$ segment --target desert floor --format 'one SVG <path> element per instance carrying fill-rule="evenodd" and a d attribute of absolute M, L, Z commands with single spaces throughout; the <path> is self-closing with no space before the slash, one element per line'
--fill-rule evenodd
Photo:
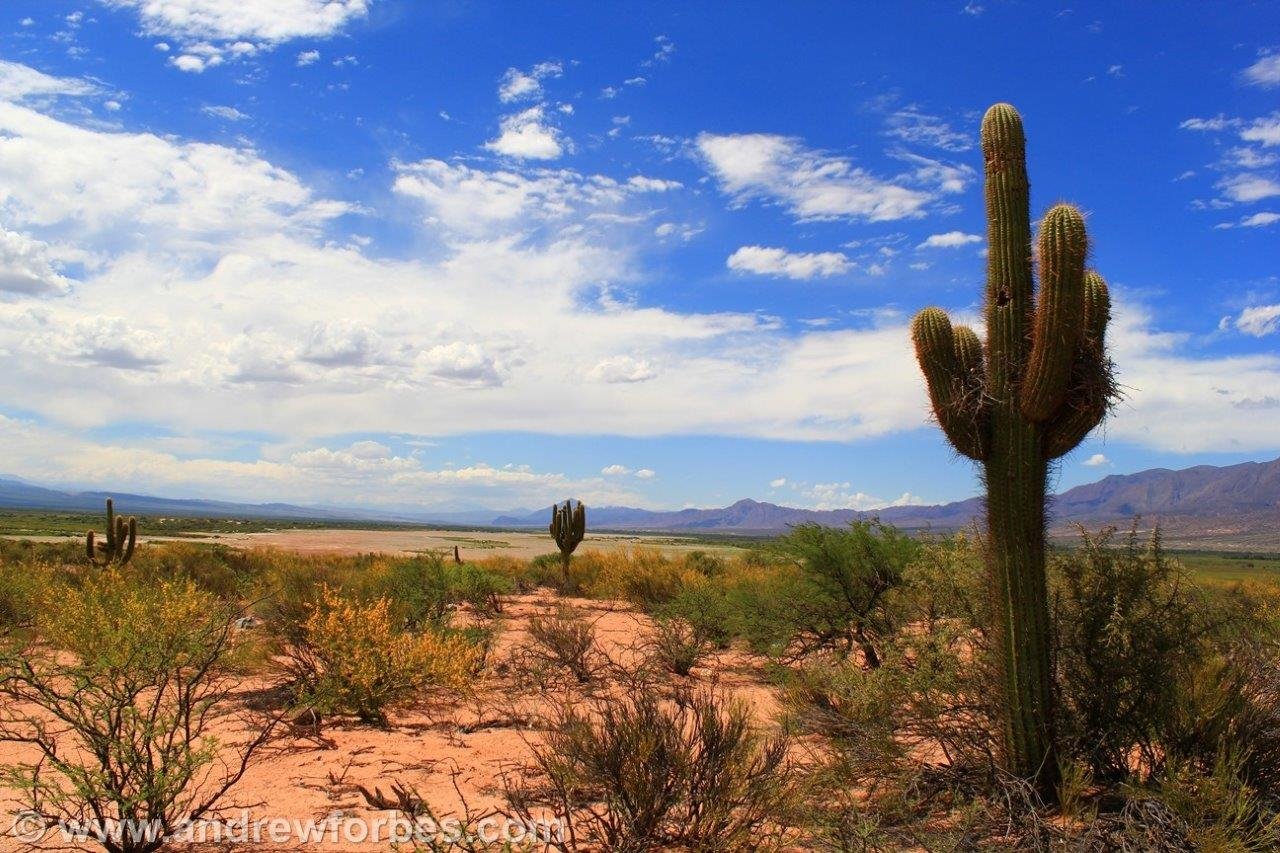
<path fill-rule="evenodd" d="M 187 541 L 220 544 L 238 548 L 268 547 L 313 554 L 341 554 L 380 553 L 407 555 L 431 551 L 451 553 L 456 544 L 465 560 L 497 555 L 526 559 L 556 551 L 554 543 L 545 531 L 476 531 L 420 529 L 388 530 L 336 529 L 286 529 L 264 532 L 240 533 L 194 533 L 177 536 L 138 536 L 141 542 Z M 683 553 L 691 551 L 732 552 L 738 550 L 734 545 L 677 536 L 634 534 L 589 533 L 577 553 L 592 551 L 613 551 L 637 547 L 656 548 L 668 553 Z M 25 535 L 17 537 L 34 541 L 60 541 L 74 537 Z"/>
<path fill-rule="evenodd" d="M 283 818 L 335 826 L 320 842 L 305 843 L 208 845 L 180 844 L 167 849 L 198 851 L 249 849 L 268 851 L 301 850 L 390 850 L 389 841 L 356 843 L 344 839 L 346 822 L 389 817 L 389 813 L 370 807 L 356 786 L 388 788 L 397 781 L 415 789 L 440 817 L 461 812 L 464 803 L 478 813 L 502 804 L 502 775 L 520 773 L 538 736 L 537 718 L 554 707 L 548 695 L 533 688 L 520 688 L 513 663 L 526 643 L 526 629 L 531 616 L 549 613 L 566 603 L 594 623 L 598 647 L 613 660 L 624 662 L 641 653 L 651 622 L 626 604 L 563 597 L 542 589 L 535 593 L 507 597 L 500 618 L 501 631 L 485 678 L 473 699 L 423 704 L 391 715 L 389 727 L 381 729 L 341 719 L 324 722 L 318 739 L 308 731 L 282 728 L 272 746 L 235 787 L 229 801 L 245 808 L 255 821 Z M 712 687 L 745 700 L 763 728 L 774 725 L 778 698 L 764 679 L 763 660 L 738 651 L 724 651 L 710 659 L 685 679 L 671 675 L 670 680 Z M 0 744 L 0 765 L 17 758 L 19 748 Z M 23 847 L 0 831 L 0 851 L 32 849 Z M 263 685 L 246 682 L 240 697 L 247 704 Z M 12 800 L 0 799 L 0 814 L 11 815 L 18 809 Z M 67 849 L 49 838 L 34 850 Z M 238 733 L 227 730 L 225 739 L 235 741 Z"/>

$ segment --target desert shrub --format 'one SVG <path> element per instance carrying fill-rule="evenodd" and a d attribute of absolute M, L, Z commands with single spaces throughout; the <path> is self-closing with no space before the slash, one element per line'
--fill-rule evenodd
<path fill-rule="evenodd" d="M 656 609 L 655 616 L 659 618 L 683 620 L 689 624 L 700 638 L 721 648 L 727 647 L 732 636 L 732 612 L 722 584 L 715 582 L 704 582 L 687 584 L 673 598 Z"/>
<path fill-rule="evenodd" d="M 523 581 L 529 588 L 546 587 L 553 589 L 564 595 L 578 595 L 589 589 L 595 581 L 595 575 L 599 567 L 594 551 L 576 555 L 571 558 L 567 577 L 563 567 L 562 558 L 559 553 L 539 555 L 530 561 Z"/>
<path fill-rule="evenodd" d="M 20 567 L 0 563 L 0 634 L 12 629 L 29 624 L 33 621 L 36 611 L 35 605 L 40 591 L 47 580 L 49 573 L 32 565 Z"/>
<path fill-rule="evenodd" d="M 1178 818 L 1193 849 L 1210 853 L 1259 853 L 1280 849 L 1280 818 L 1273 805 L 1267 804 L 1247 782 L 1243 781 L 1244 762 L 1242 753 L 1226 751 L 1219 753 L 1208 768 L 1175 759 L 1164 767 L 1155 785 L 1155 794 Z M 1131 798 L 1137 799 L 1137 791 L 1131 793 Z"/>
<path fill-rule="evenodd" d="M 465 563 L 454 567 L 454 594 L 462 601 L 467 603 L 478 613 L 486 615 L 494 615 L 502 611 L 501 596 L 509 594 L 514 590 L 514 585 L 508 577 L 493 572 L 471 563 Z"/>
<path fill-rule="evenodd" d="M 1241 781 L 1261 787 L 1265 795 L 1280 794 L 1280 713 L 1274 710 L 1280 687 L 1276 673 L 1276 634 L 1265 605 L 1241 590 L 1208 593 L 1191 582 L 1178 564 L 1164 553 L 1157 534 L 1144 543 L 1133 530 L 1116 545 L 1109 530 L 1096 537 L 1085 535 L 1080 549 L 1059 556 L 1054 563 L 1053 581 L 1057 672 L 1066 750 L 1087 763 L 1100 782 L 1162 774 L 1165 763 L 1190 762 L 1209 775 L 1223 752 L 1239 757 L 1230 765 L 1248 774 Z"/>
<path fill-rule="evenodd" d="M 532 617 L 528 624 L 528 633 L 533 645 L 525 651 L 530 657 L 529 663 L 536 668 L 557 667 L 568 673 L 580 684 L 588 684 L 595 675 L 597 668 L 594 625 L 569 608 L 562 607 L 550 615 Z"/>
<path fill-rule="evenodd" d="M 257 567 L 251 553 L 222 546 L 180 542 L 167 542 L 162 544 L 143 545 L 137 549 L 129 566 L 130 572 L 140 577 L 155 581 L 170 580 L 187 580 L 225 601 L 238 601 L 248 596 L 257 577 Z"/>
<path fill-rule="evenodd" d="M 152 851 L 187 821 L 217 818 L 227 796 L 265 742 L 276 721 L 235 710 L 231 700 L 238 680 L 229 677 L 224 665 L 233 646 L 233 609 L 187 580 L 144 581 L 111 570 L 89 573 L 79 586 L 63 585 L 48 591 L 37 624 L 43 641 L 8 651 L 0 664 L 0 739 L 33 745 L 40 758 L 10 763 L 0 770 L 2 784 L 17 791 L 25 807 L 49 822 L 62 822 L 102 831 L 101 846 L 108 851 Z M 224 748 L 212 731 L 229 714 L 238 714 L 240 728 L 249 732 L 248 741 Z"/>
<path fill-rule="evenodd" d="M 916 541 L 892 527 L 875 522 L 855 522 L 846 529 L 811 524 L 798 525 L 777 543 L 779 550 L 797 562 L 803 573 L 805 594 L 792 604 L 800 630 L 798 639 L 805 650 L 839 647 L 847 654 L 859 650 L 865 664 L 872 667 L 879 666 L 878 643 L 895 630 L 885 605 L 886 595 L 902 581 L 903 571 L 919 549 Z"/>
<path fill-rule="evenodd" d="M 417 632 L 406 631 L 396 623 L 389 600 L 383 598 L 370 602 L 347 598 L 326 587 L 305 621 L 301 639 L 290 650 L 289 665 L 300 700 L 324 712 L 353 713 L 363 722 L 384 724 L 386 709 L 404 701 L 426 687 L 465 691 L 473 676 L 478 651 L 464 636 L 430 629 Z"/>
<path fill-rule="evenodd" d="M 301 556 L 284 552 L 262 549 L 249 554 L 254 562 L 258 581 L 253 594 L 256 600 L 254 611 L 264 622 L 269 632 L 287 642 L 297 642 L 302 639 L 305 623 L 315 606 L 322 589 L 328 586 L 335 588 L 341 587 L 350 574 L 349 566 L 337 560 Z"/>
<path fill-rule="evenodd" d="M 695 550 L 684 554 L 683 563 L 685 568 L 709 578 L 718 576 L 724 573 L 728 561 L 722 557 L 699 550 Z"/>
<path fill-rule="evenodd" d="M 662 669 L 680 676 L 688 676 L 695 667 L 704 660 L 709 652 L 708 644 L 691 623 L 679 618 L 657 618 L 654 623 L 654 634 L 647 644 L 654 660 Z"/>
<path fill-rule="evenodd" d="M 794 564 L 760 564 L 754 561 L 744 560 L 731 569 L 722 581 L 728 618 L 725 624 L 733 635 L 744 639 L 752 650 L 758 653 L 774 655 L 782 654 L 801 631 L 801 622 L 797 615 L 802 599 L 813 591 L 805 582 L 799 567 Z"/>
<path fill-rule="evenodd" d="M 646 611 L 651 611 L 671 601 L 688 585 L 702 579 L 700 575 L 686 567 L 682 561 L 670 558 L 657 549 L 636 548 L 609 552 L 588 552 L 577 559 L 592 571 L 593 578 L 585 590 L 593 597 L 623 599 Z"/>
<path fill-rule="evenodd" d="M 524 816 L 551 811 L 567 825 L 568 849 L 604 849 L 614 851 L 639 851 L 661 849 L 716 850 L 764 850 L 780 848 L 794 786 L 786 760 L 787 740 L 765 737 L 753 729 L 746 705 L 712 692 L 683 692 L 669 698 L 651 685 L 619 698 L 601 698 L 560 708 L 552 720 L 544 742 L 533 747 L 533 765 L 547 784 L 536 788 L 508 779 L 507 799 L 515 812 Z"/>

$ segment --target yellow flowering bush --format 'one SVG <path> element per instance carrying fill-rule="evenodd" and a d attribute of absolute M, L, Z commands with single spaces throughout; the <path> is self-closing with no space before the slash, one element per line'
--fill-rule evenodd
<path fill-rule="evenodd" d="M 463 636 L 428 630 L 413 634 L 399 627 L 387 597 L 368 602 L 346 598 L 326 586 L 304 622 L 304 638 L 298 651 L 311 675 L 310 702 L 329 711 L 352 712 L 365 722 L 385 722 L 385 708 L 405 700 L 423 688 L 436 687 L 465 692 L 479 662 L 479 649 Z"/>

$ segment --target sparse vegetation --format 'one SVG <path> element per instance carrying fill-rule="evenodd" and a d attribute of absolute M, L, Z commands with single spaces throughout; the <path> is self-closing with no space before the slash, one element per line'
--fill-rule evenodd
<path fill-rule="evenodd" d="M 221 637 L 204 733 L 160 759 L 191 769 L 187 791 L 205 790 L 213 776 L 235 780 L 244 734 L 223 742 L 228 720 L 238 732 L 261 732 L 277 716 L 289 742 L 331 752 L 351 729 L 396 738 L 400 720 L 424 713 L 449 738 L 511 728 L 527 740 L 505 769 L 507 801 L 466 818 L 556 813 L 572 822 L 553 850 L 673 848 L 693 849 L 1000 849 L 1019 844 L 1030 847 L 1264 850 L 1275 844 L 1280 782 L 1280 594 L 1265 581 L 1232 585 L 1191 571 L 1151 539 L 1105 533 L 1052 553 L 1048 568 L 1060 744 L 1057 786 L 1047 795 L 1002 771 L 1002 727 L 993 648 L 996 635 L 981 537 L 911 538 L 887 526 L 864 524 L 841 528 L 806 527 L 730 557 L 644 548 L 577 554 L 566 586 L 558 556 L 530 562 L 495 556 L 461 564 L 436 556 L 313 556 L 182 543 L 140 544 L 127 566 L 89 567 L 76 544 L 0 543 L 0 613 L 12 697 L 24 667 L 44 679 L 81 678 L 108 686 L 137 654 L 136 677 L 148 684 L 183 669 L 184 632 Z M 6 783 L 53 815 L 75 812 L 86 794 L 66 785 L 52 798 L 50 766 L 11 760 Z M 172 729 L 164 714 L 154 729 L 77 735 L 70 729 L 43 729 L 58 755 L 79 754 L 78 737 L 123 738 L 134 744 Z M 165 627 L 136 637 L 89 602 Z M 183 793 L 166 808 L 176 816 L 201 804 Z M 8 710 L 4 721 L 12 732 L 36 719 Z M 188 771 L 170 771 L 162 784 L 178 790 Z M 744 685 L 760 692 L 746 705 L 733 695 Z M 467 839 L 421 849 L 471 849 Z M 233 802 L 230 788 L 207 812 Z"/>

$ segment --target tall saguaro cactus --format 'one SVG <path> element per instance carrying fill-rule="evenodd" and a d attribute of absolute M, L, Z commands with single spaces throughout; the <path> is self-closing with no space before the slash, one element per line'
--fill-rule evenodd
<path fill-rule="evenodd" d="M 571 555 L 584 538 L 586 529 L 585 506 L 580 500 L 574 508 L 571 501 L 567 500 L 563 506 L 553 505 L 550 532 L 560 551 L 564 578 L 568 580 Z"/>
<path fill-rule="evenodd" d="M 86 553 L 90 562 L 97 566 L 104 567 L 114 563 L 121 565 L 128 563 L 133 554 L 136 542 L 137 527 L 136 518 L 132 516 L 126 518 L 115 515 L 112 498 L 106 498 L 107 523 L 104 542 L 96 541 L 95 532 L 91 530 L 86 535 Z"/>
<path fill-rule="evenodd" d="M 987 556 L 1001 678 L 1005 770 L 1024 778 L 1050 779 L 1056 773 L 1049 617 L 1045 573 L 1045 511 L 1048 462 L 1075 448 L 1106 414 L 1116 393 L 1103 341 L 1110 310 L 1108 287 L 1100 275 L 1086 270 L 1087 240 L 1083 217 L 1075 207 L 1060 203 L 1049 210 L 1040 224 L 1036 257 L 1039 268 L 1039 293 L 1034 292 L 1028 181 L 1022 120 L 1013 106 L 998 103 L 987 111 L 981 127 L 989 249 L 985 301 L 986 345 L 966 326 L 952 326 L 944 310 L 926 307 L 914 319 L 912 331 L 917 357 L 928 385 L 933 411 L 946 436 L 959 452 L 983 465 L 987 492 Z"/>

